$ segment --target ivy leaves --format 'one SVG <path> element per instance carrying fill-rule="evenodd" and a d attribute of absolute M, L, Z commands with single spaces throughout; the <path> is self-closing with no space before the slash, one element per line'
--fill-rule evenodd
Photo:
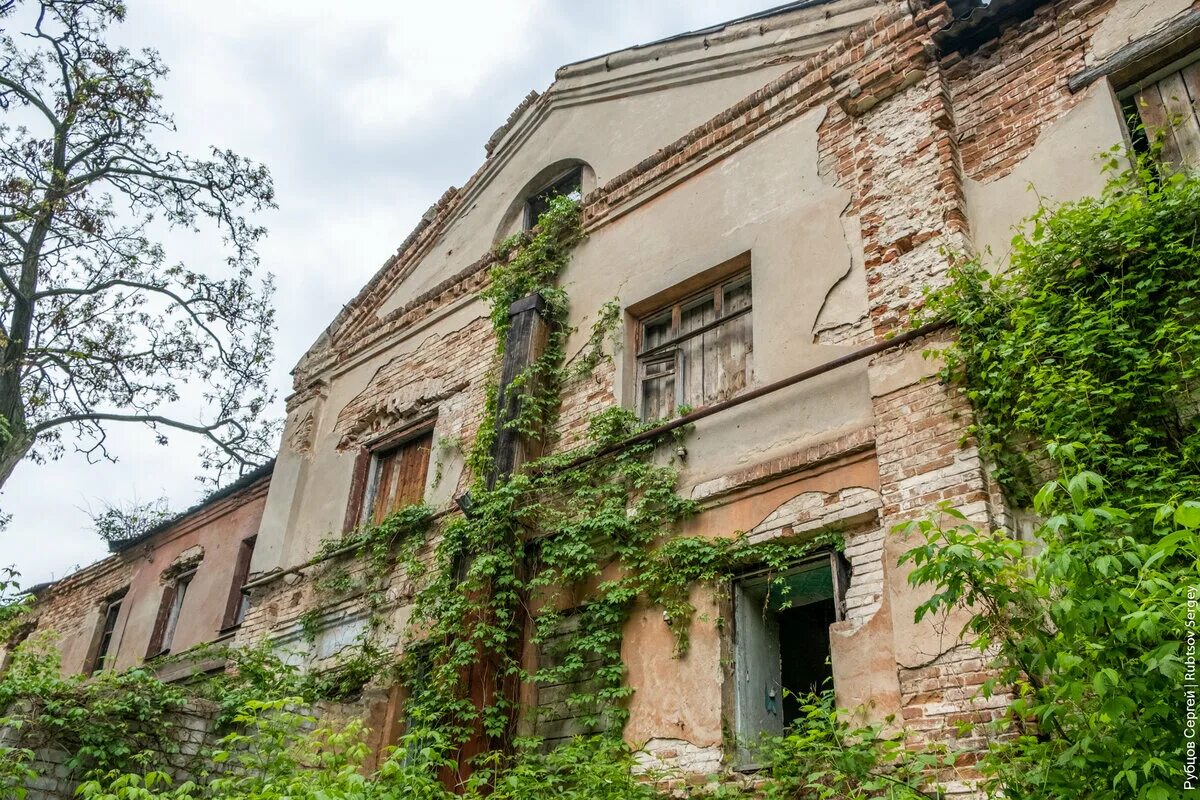
<path fill-rule="evenodd" d="M 975 432 L 986 455 L 998 462 L 997 476 L 1013 499 L 1024 502 L 1048 475 L 1036 444 L 1077 444 L 1085 466 L 1135 494 L 1198 486 L 1197 392 L 1200 388 L 1200 241 L 1195 237 L 1200 220 L 1200 179 L 1180 173 L 1165 180 L 1147 180 L 1126 172 L 1115 177 L 1101 197 L 1038 211 L 1028 236 L 1014 239 L 1010 270 L 992 277 L 975 261 L 956 267 L 953 285 L 931 297 L 931 312 L 957 321 L 960 335 L 943 376 L 962 384 L 978 413 Z"/>
<path fill-rule="evenodd" d="M 995 684 L 1013 687 L 1005 738 L 992 742 L 981 766 L 992 788 L 1011 798 L 1168 798 L 1181 796 L 1184 743 L 1183 643 L 1189 635 L 1188 604 L 1195 601 L 1200 562 L 1200 177 L 1188 173 L 1164 174 L 1144 159 L 1134 170 L 1116 175 L 1101 196 L 1038 211 L 1027 234 L 1015 239 L 1009 272 L 990 276 L 977 262 L 957 266 L 952 284 L 931 296 L 930 313 L 954 319 L 960 332 L 942 376 L 962 389 L 977 413 L 972 431 L 1014 506 L 1032 506 L 1040 519 L 1030 540 L 1011 539 L 1005 531 L 980 531 L 950 508 L 908 526 L 923 542 L 904 556 L 915 565 L 911 581 L 934 590 L 917 617 L 962 605 L 971 612 L 968 628 L 980 647 L 997 656 Z"/>

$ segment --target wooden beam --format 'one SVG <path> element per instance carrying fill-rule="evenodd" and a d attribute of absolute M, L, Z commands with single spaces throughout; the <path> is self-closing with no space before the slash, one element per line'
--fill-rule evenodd
<path fill-rule="evenodd" d="M 518 418 L 522 410 L 521 393 L 510 391 L 512 383 L 544 353 L 549 337 L 549 326 L 543 315 L 546 305 L 542 297 L 535 293 L 513 303 L 509 310 L 509 323 L 498 383 L 496 421 L 497 435 L 493 445 L 493 466 L 487 482 L 489 488 L 493 488 L 498 480 L 512 475 L 524 463 L 540 455 L 542 446 L 539 436 L 528 436 L 509 428 L 508 424 Z M 524 392 L 536 391 L 536 386 L 524 386 Z"/>
<path fill-rule="evenodd" d="M 1120 89 L 1144 77 L 1171 60 L 1179 57 L 1200 42 L 1200 9 L 1193 9 L 1172 20 L 1161 29 L 1121 48 L 1099 64 L 1072 75 L 1067 82 L 1069 90 L 1074 94 L 1102 77 L 1111 77 L 1116 88 Z"/>

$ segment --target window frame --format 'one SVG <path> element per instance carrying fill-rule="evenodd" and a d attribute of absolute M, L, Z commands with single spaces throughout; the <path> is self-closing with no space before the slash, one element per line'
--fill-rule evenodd
<path fill-rule="evenodd" d="M 781 569 L 764 566 L 753 568 L 730 577 L 727 583 L 727 604 L 725 613 L 731 621 L 726 641 L 730 656 L 725 695 L 733 737 L 731 743 L 734 769 L 741 772 L 754 771 L 760 767 L 751 748 L 753 743 L 745 739 L 756 734 L 742 730 L 742 690 L 740 685 L 749 665 L 739 662 L 738 657 L 743 632 L 739 630 L 741 616 L 738 597 L 749 588 L 780 581 L 793 574 L 818 569 L 828 563 L 832 582 L 834 623 L 846 620 L 846 595 L 850 581 L 851 567 L 844 554 L 834 548 L 822 548 L 816 552 L 790 563 Z M 783 695 L 780 691 L 780 719 L 783 719 Z M 793 605 L 792 610 L 822 601 Z M 833 638 L 829 635 L 829 646 L 831 650 Z M 759 736 L 768 731 L 758 731 Z"/>
<path fill-rule="evenodd" d="M 529 231 L 537 224 L 537 218 L 533 210 L 535 202 L 542 196 L 553 191 L 570 182 L 578 185 L 577 192 L 581 201 L 583 190 L 583 164 L 577 164 L 557 174 L 550 180 L 542 184 L 540 188 L 528 194 L 523 204 L 522 215 L 522 231 Z M 576 192 L 556 192 L 553 196 L 569 196 Z"/>
<path fill-rule="evenodd" d="M 360 447 L 355 463 L 343 532 L 348 532 L 372 518 L 374 511 L 373 507 L 378 491 L 380 461 L 389 454 L 423 437 L 429 436 L 429 453 L 425 463 L 424 478 L 426 486 L 422 487 L 421 502 L 423 502 L 436 435 L 436 415 L 431 415 L 376 438 Z"/>
<path fill-rule="evenodd" d="M 686 404 L 685 390 L 686 380 L 683 346 L 689 342 L 753 312 L 753 271 L 747 259 L 744 264 L 739 263 L 738 268 L 709 281 L 701 288 L 682 295 L 638 315 L 635 324 L 635 412 L 645 421 L 645 381 L 671 375 L 674 379 L 674 403 L 672 411 Z M 711 296 L 714 318 L 688 331 L 680 331 L 684 311 Z M 750 288 L 746 305 L 728 313 L 724 310 L 727 288 L 736 288 L 744 284 Z M 650 347 L 645 347 L 648 326 L 660 324 L 669 318 L 668 337 Z M 670 364 L 670 371 L 648 375 L 648 366 Z M 746 363 L 746 385 L 750 383 L 750 364 Z M 750 348 L 752 352 L 753 335 L 751 331 Z"/>
<path fill-rule="evenodd" d="M 1194 87 L 1188 84 L 1182 73 L 1189 68 L 1200 69 L 1200 41 L 1190 49 L 1172 54 L 1160 53 L 1142 60 L 1137 77 L 1118 83 L 1113 75 L 1108 77 L 1120 107 L 1123 129 L 1137 152 L 1146 152 L 1150 146 L 1151 122 L 1147 122 L 1138 98 L 1145 92 L 1157 86 L 1168 78 L 1177 75 L 1189 93 Z M 1178 168 L 1187 162 L 1176 164 L 1170 160 L 1171 148 L 1164 148 L 1162 164 L 1171 167 Z M 1166 132 L 1173 138 L 1176 125 L 1165 119 L 1159 131 Z M 1196 108 L 1200 100 L 1190 101 L 1194 121 L 1200 124 L 1200 109 Z M 1191 169 L 1200 168 L 1200 163 L 1191 164 Z M 1195 158 L 1198 154 L 1194 152 L 1190 154 Z M 1133 127 L 1136 122 L 1140 130 Z M 1185 154 L 1175 153 L 1181 157 Z"/>
<path fill-rule="evenodd" d="M 242 624 L 249 607 L 249 594 L 243 591 L 243 586 L 247 581 L 257 539 L 257 534 L 245 538 L 240 542 L 236 565 L 224 616 L 222 626 L 221 633 L 236 629 Z"/>
<path fill-rule="evenodd" d="M 117 628 L 124 602 L 128 592 L 128 586 L 116 593 L 108 595 L 102 602 L 100 615 L 97 625 L 94 645 L 88 659 L 88 675 L 92 675 L 107 668 L 106 663 L 110 656 L 115 656 L 114 641 L 118 641 Z M 111 618 L 111 627 L 108 625 Z"/>
<path fill-rule="evenodd" d="M 169 654 L 190 586 L 198 573 L 199 564 L 182 570 L 170 577 L 169 583 L 164 587 L 154 628 L 146 655 L 147 660 Z"/>

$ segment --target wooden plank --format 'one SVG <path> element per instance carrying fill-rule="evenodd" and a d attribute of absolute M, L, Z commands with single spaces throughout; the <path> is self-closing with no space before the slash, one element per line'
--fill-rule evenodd
<path fill-rule="evenodd" d="M 1183 68 L 1180 72 L 1181 77 L 1188 95 L 1188 102 L 1190 109 L 1190 123 L 1195 138 L 1200 141 L 1200 60 Z M 1189 156 L 1185 156 L 1185 163 L 1189 166 L 1200 166 L 1200 153 L 1192 152 Z"/>
<path fill-rule="evenodd" d="M 747 384 L 747 357 L 750 350 L 751 328 L 752 322 L 750 314 L 745 314 L 731 321 L 723 331 L 718 349 L 720 380 L 720 392 L 716 400 L 727 400 L 743 390 Z"/>
<path fill-rule="evenodd" d="M 1200 126 L 1197 121 L 1196 114 L 1189 97 L 1188 91 L 1181 73 L 1176 72 L 1159 81 L 1159 89 L 1166 112 L 1166 117 L 1174 135 L 1178 155 L 1171 163 L 1181 166 L 1200 163 Z"/>
<path fill-rule="evenodd" d="M 343 525 L 343 532 L 349 532 L 357 526 L 364 515 L 363 508 L 365 500 L 369 470 L 373 455 L 367 447 L 360 447 L 356 455 L 347 507 Z"/>
<path fill-rule="evenodd" d="M 1164 162 L 1175 164 L 1179 163 L 1180 155 L 1158 84 L 1155 84 L 1136 94 L 1136 104 L 1148 137 L 1151 142 L 1162 142 L 1161 158 Z"/>
<path fill-rule="evenodd" d="M 1193 113 L 1197 113 L 1197 109 L 1200 108 L 1200 78 L 1200 61 L 1196 61 L 1180 69 L 1180 73 L 1188 92 L 1189 98 L 1193 109 Z"/>
<path fill-rule="evenodd" d="M 376 486 L 372 502 L 371 522 L 375 524 L 380 523 L 388 514 L 390 507 L 390 500 L 394 485 L 393 474 L 396 464 L 396 451 L 378 456 L 376 471 Z"/>
<path fill-rule="evenodd" d="M 537 724 L 537 735 L 546 739 L 568 739 L 575 736 L 583 736 L 602 732 L 607 727 L 602 724 L 594 726 L 585 725 L 579 718 L 566 718 Z"/>
<path fill-rule="evenodd" d="M 572 696 L 593 697 L 598 692 L 605 688 L 604 682 L 594 677 L 590 677 L 572 682 L 538 687 L 538 707 L 549 709 L 561 706 L 570 710 L 570 716 L 579 713 L 579 709 L 568 702 Z M 552 719 L 557 717 L 549 716 L 546 719 Z"/>
<path fill-rule="evenodd" d="M 1142 67 L 1148 60 L 1154 59 L 1161 65 L 1166 54 L 1181 54 L 1194 44 L 1200 33 L 1200 9 L 1193 9 L 1169 22 L 1157 31 L 1117 50 L 1114 54 L 1097 65 L 1080 71 L 1069 78 L 1067 83 L 1069 91 L 1075 93 L 1102 77 L 1113 75 L 1113 83 L 1118 86 L 1128 86 L 1138 78 L 1150 73 Z"/>
<path fill-rule="evenodd" d="M 243 596 L 242 587 L 248 579 L 251 562 L 257 537 L 253 536 L 243 540 L 240 544 L 232 582 L 223 619 L 222 631 L 240 623 L 239 617 L 243 602 Z"/>
<path fill-rule="evenodd" d="M 421 502 L 423 499 L 432 443 L 432 430 L 405 444 L 398 456 L 400 467 L 397 473 L 396 487 L 391 510 L 394 512 L 407 505 Z"/>
<path fill-rule="evenodd" d="M 697 406 L 705 405 L 709 382 L 716 378 L 707 374 L 705 336 L 694 336 L 679 345 L 684 359 L 683 374 L 683 404 Z M 681 335 L 694 332 L 715 321 L 715 304 L 712 291 L 682 308 L 679 332 Z"/>
<path fill-rule="evenodd" d="M 160 654 L 163 650 L 166 627 L 174 602 L 177 585 L 173 580 L 169 585 L 164 586 L 154 626 L 145 658 L 149 659 Z"/>
<path fill-rule="evenodd" d="M 497 435 L 492 447 L 493 465 L 486 481 L 488 488 L 494 488 L 498 479 L 514 474 L 527 460 L 540 456 L 543 442 L 543 431 L 528 435 L 509 428 L 505 424 L 520 417 L 522 392 L 510 392 L 510 386 L 517 377 L 544 352 L 551 328 L 542 315 L 545 305 L 544 299 L 535 293 L 513 303 L 509 310 L 509 327 L 506 335 L 504 352 L 499 371 L 497 395 Z M 536 387 L 530 386 L 525 391 L 536 391 Z"/>

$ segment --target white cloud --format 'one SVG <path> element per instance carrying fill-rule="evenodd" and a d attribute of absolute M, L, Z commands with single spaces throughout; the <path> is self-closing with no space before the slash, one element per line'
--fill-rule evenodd
<path fill-rule="evenodd" d="M 194 152 L 216 143 L 269 163 L 276 181 L 279 210 L 263 218 L 272 233 L 260 250 L 264 266 L 277 274 L 279 331 L 275 383 L 282 397 L 291 389 L 288 371 L 334 316 L 402 241 L 424 211 L 450 184 L 460 185 L 482 162 L 484 141 L 531 88 L 544 89 L 558 65 L 745 14 L 770 4 L 734 0 L 621 0 L 594 4 L 533 0 L 519 3 L 457 2 L 329 2 L 325 0 L 211 0 L 203 2 L 143 1 L 129 4 L 129 20 L 115 35 L 130 46 L 155 46 L 173 71 L 161 90 L 180 127 L 171 145 Z M 0 534 L 0 565 L 16 564 L 28 583 L 65 575 L 72 567 L 104 556 L 103 544 L 87 528 L 86 507 L 98 508 L 104 500 L 148 499 L 166 493 L 178 509 L 188 507 L 201 497 L 196 481 L 198 442 L 175 434 L 169 448 L 158 447 L 145 429 L 117 427 L 108 437 L 118 464 L 89 465 L 75 453 L 49 465 L 21 464 L 6 488 L 0 506 L 15 515 L 9 530 Z M 173 239 L 177 252 L 201 259 L 213 250 Z"/>

